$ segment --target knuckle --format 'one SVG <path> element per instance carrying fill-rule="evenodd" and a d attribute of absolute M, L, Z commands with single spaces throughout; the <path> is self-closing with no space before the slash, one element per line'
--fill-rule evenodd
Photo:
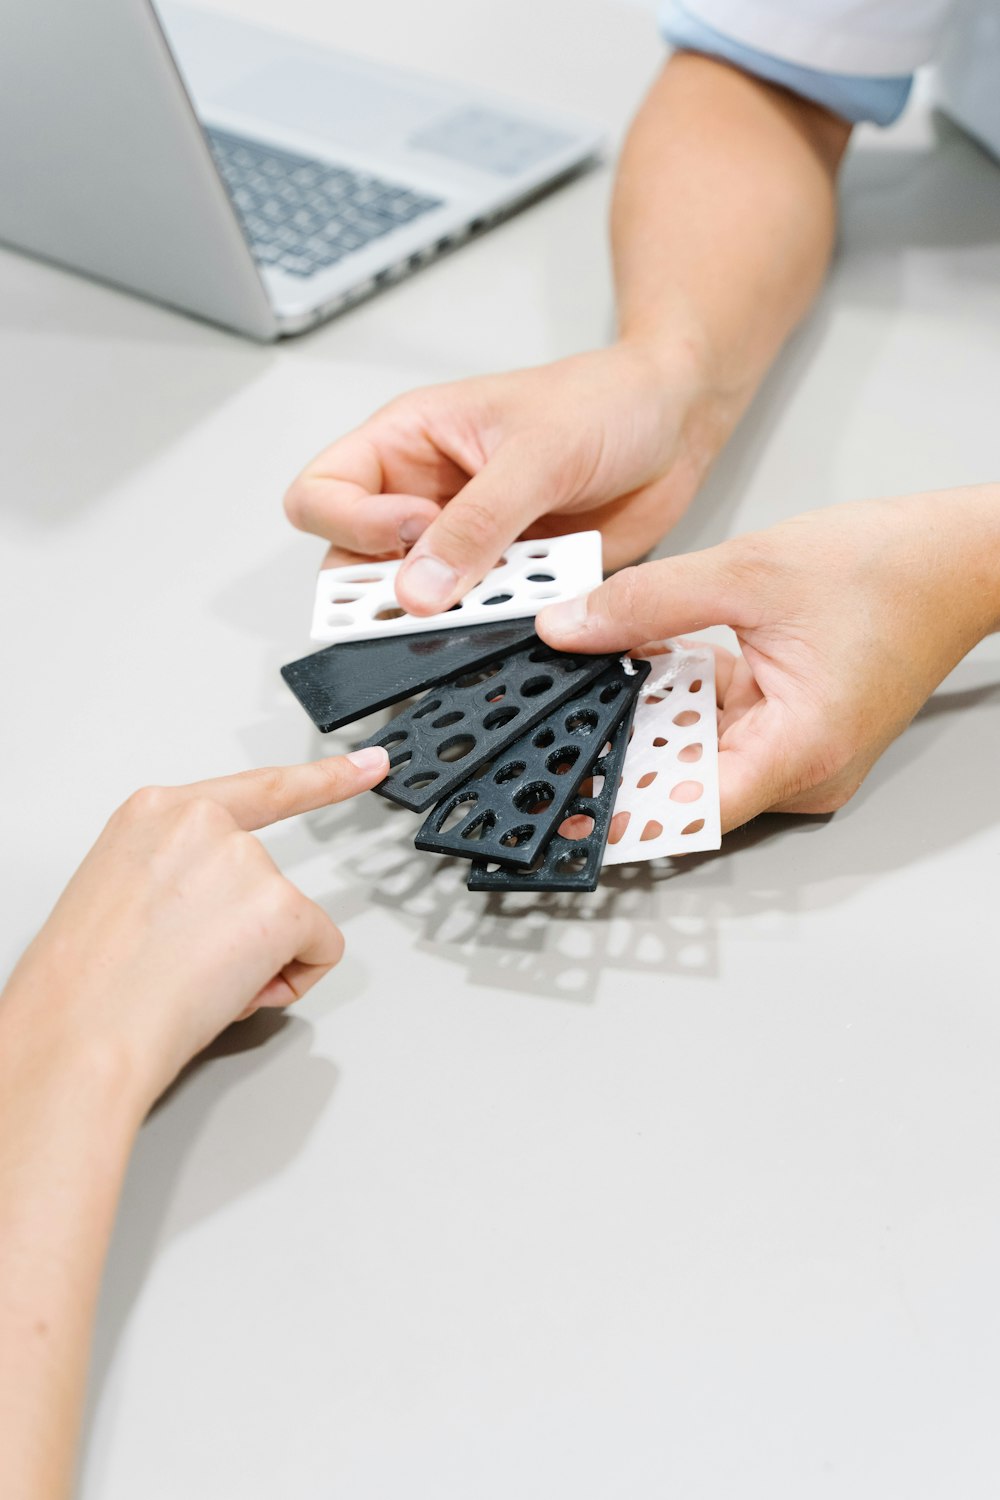
<path fill-rule="evenodd" d="M 210 797 L 202 795 L 193 795 L 178 801 L 175 805 L 173 816 L 174 825 L 181 836 L 197 839 L 211 837 L 231 831 L 234 826 L 231 816 L 221 805 Z"/>
<path fill-rule="evenodd" d="M 121 820 L 133 823 L 144 823 L 161 817 L 176 802 L 176 794 L 170 789 L 159 786 L 145 786 L 132 793 L 118 811 L 117 815 Z"/>

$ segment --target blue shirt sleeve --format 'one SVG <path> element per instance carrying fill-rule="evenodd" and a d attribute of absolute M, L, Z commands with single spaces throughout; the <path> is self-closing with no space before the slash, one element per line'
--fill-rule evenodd
<path fill-rule="evenodd" d="M 871 122 L 884 126 L 890 124 L 903 112 L 913 81 L 912 75 L 870 77 L 817 70 L 786 61 L 732 39 L 693 15 L 677 0 L 664 0 L 660 10 L 660 23 L 665 38 L 674 48 L 694 51 L 729 62 L 747 72 L 791 91 L 824 107 L 851 123 Z"/>

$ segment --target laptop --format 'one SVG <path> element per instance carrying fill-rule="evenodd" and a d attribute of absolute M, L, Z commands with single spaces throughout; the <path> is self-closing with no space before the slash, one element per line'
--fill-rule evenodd
<path fill-rule="evenodd" d="M 597 158 L 601 133 L 581 122 L 331 51 L 204 10 L 142 0 L 5 0 L 0 56 L 0 241 L 263 341 L 296 334 L 341 311 L 513 212 Z"/>

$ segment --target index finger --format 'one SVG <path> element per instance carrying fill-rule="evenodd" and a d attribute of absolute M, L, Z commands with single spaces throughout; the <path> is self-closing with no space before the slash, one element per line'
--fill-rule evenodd
<path fill-rule="evenodd" d="M 241 828 L 250 831 L 301 813 L 314 810 L 348 799 L 378 784 L 388 774 L 389 756 L 382 747 L 370 747 L 343 755 L 294 766 L 261 768 L 190 784 L 177 790 L 188 796 L 208 798 L 225 808 Z"/>
<path fill-rule="evenodd" d="M 284 502 L 287 517 L 296 528 L 322 537 L 347 552 L 375 557 L 402 554 L 407 543 L 438 515 L 439 507 L 429 498 L 407 493 L 385 492 L 386 479 L 378 439 L 380 431 L 375 420 L 335 442 L 305 468 L 288 489 Z"/>

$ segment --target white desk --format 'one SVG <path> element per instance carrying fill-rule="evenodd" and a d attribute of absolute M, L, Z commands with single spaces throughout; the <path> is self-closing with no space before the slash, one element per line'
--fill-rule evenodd
<path fill-rule="evenodd" d="M 268 841 L 281 865 L 342 922 L 350 947 L 342 967 L 286 1020 L 237 1029 L 174 1092 L 144 1128 L 125 1195 L 100 1319 L 82 1495 L 88 1500 L 635 1500 L 994 1497 L 1000 1376 L 997 922 L 1000 869 L 1000 640 L 966 660 L 849 806 L 832 820 L 770 820 L 662 877 L 614 871 L 593 897 L 502 905 L 465 892 L 458 865 L 413 852 L 414 820 L 373 798 L 278 829 Z M 310 453 L 406 385 L 562 355 L 605 338 L 612 309 L 602 221 L 610 178 L 604 170 L 312 337 L 270 350 L 7 254 L 0 255 L 4 835 L 2 959 L 14 959 L 111 808 L 135 786 L 308 756 L 321 747 L 276 669 L 303 649 L 318 545 L 289 531 L 279 505 L 285 483 Z M 848 171 L 842 256 L 823 304 L 784 359 L 674 543 L 684 549 L 836 499 L 996 477 L 1000 346 L 1000 170 L 917 114 L 881 141 L 861 141 Z M 370 6 L 335 21 L 335 8 L 285 0 L 282 23 L 349 46 L 599 113 L 618 129 L 660 56 L 643 12 L 599 0 Z"/>

